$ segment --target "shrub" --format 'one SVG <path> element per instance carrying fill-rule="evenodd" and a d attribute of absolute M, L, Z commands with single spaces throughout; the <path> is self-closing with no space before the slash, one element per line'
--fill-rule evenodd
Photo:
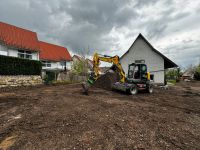
<path fill-rule="evenodd" d="M 200 65 L 198 66 L 194 69 L 194 79 L 199 80 L 200 80 Z"/>
<path fill-rule="evenodd" d="M 178 69 L 171 69 L 167 70 L 165 74 L 166 80 L 175 80 L 177 83 L 179 80 L 180 74 L 180 70 Z"/>
<path fill-rule="evenodd" d="M 31 60 L 18 58 L 17 57 L 1 56 L 0 54 L 0 75 L 40 75 L 41 73 L 42 65 L 40 61 Z"/>
<path fill-rule="evenodd" d="M 87 61 L 76 61 L 78 62 L 74 62 L 72 66 L 72 72 L 77 75 L 87 75 L 88 69 L 86 62 Z"/>
<path fill-rule="evenodd" d="M 47 84 L 53 84 L 51 83 L 57 79 L 55 78 L 57 74 L 55 73 L 57 72 L 50 71 L 46 71 L 46 74 L 44 78 L 44 83 Z"/>

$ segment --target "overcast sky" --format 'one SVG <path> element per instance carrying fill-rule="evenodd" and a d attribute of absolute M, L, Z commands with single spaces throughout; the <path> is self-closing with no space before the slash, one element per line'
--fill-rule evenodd
<path fill-rule="evenodd" d="M 67 47 L 72 54 L 77 53 L 89 47 L 91 54 L 92 55 L 95 50 L 103 54 L 115 55 L 116 54 L 120 56 L 127 51 L 139 33 L 143 34 L 155 48 L 179 65 L 185 67 L 191 64 L 199 63 L 200 55 L 200 0 L 127 0 L 0 0 L 0 21 L 8 23 L 34 31 L 38 33 L 39 40 L 61 45 Z"/>

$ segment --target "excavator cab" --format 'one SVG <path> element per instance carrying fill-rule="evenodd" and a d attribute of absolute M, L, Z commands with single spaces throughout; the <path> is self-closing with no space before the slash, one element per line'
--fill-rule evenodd
<path fill-rule="evenodd" d="M 128 73 L 127 80 L 132 81 L 136 81 L 134 82 L 138 81 L 140 82 L 142 81 L 147 82 L 145 81 L 149 80 L 150 77 L 148 75 L 149 73 L 147 72 L 147 68 L 146 64 L 138 63 L 131 63 L 133 64 L 129 64 L 128 69 Z"/>

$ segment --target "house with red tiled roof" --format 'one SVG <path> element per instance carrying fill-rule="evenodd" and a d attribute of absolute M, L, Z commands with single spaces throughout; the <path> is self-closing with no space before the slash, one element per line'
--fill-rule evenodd
<path fill-rule="evenodd" d="M 36 32 L 32 32 L 32 31 L 17 27 L 6 23 L 0 22 L 0 55 L 2 55 L 16 57 L 22 58 L 35 60 L 39 60 L 39 49 L 40 49 L 38 40 Z"/>
<path fill-rule="evenodd" d="M 0 55 L 16 57 L 27 59 L 38 60 L 42 61 L 43 65 L 42 69 L 45 70 L 70 70 L 71 68 L 71 61 L 72 59 L 68 51 L 65 47 L 60 46 L 44 42 L 38 40 L 37 33 L 32 31 L 11 25 L 6 23 L 0 22 Z"/>
<path fill-rule="evenodd" d="M 68 52 L 67 48 L 60 46 L 44 42 L 40 41 L 39 40 L 40 50 L 40 54 L 39 58 L 42 62 L 43 66 L 42 69 L 45 70 L 70 70 L 71 68 L 71 61 L 72 59 L 69 52 Z"/>

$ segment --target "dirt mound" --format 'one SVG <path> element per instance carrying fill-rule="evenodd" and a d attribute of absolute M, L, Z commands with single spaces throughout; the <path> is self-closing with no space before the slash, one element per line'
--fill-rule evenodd
<path fill-rule="evenodd" d="M 110 90 L 112 89 L 111 85 L 118 81 L 119 81 L 120 78 L 118 73 L 116 72 L 108 72 L 106 73 L 97 79 L 98 80 L 94 83 L 94 87 L 103 88 L 101 89 Z"/>

